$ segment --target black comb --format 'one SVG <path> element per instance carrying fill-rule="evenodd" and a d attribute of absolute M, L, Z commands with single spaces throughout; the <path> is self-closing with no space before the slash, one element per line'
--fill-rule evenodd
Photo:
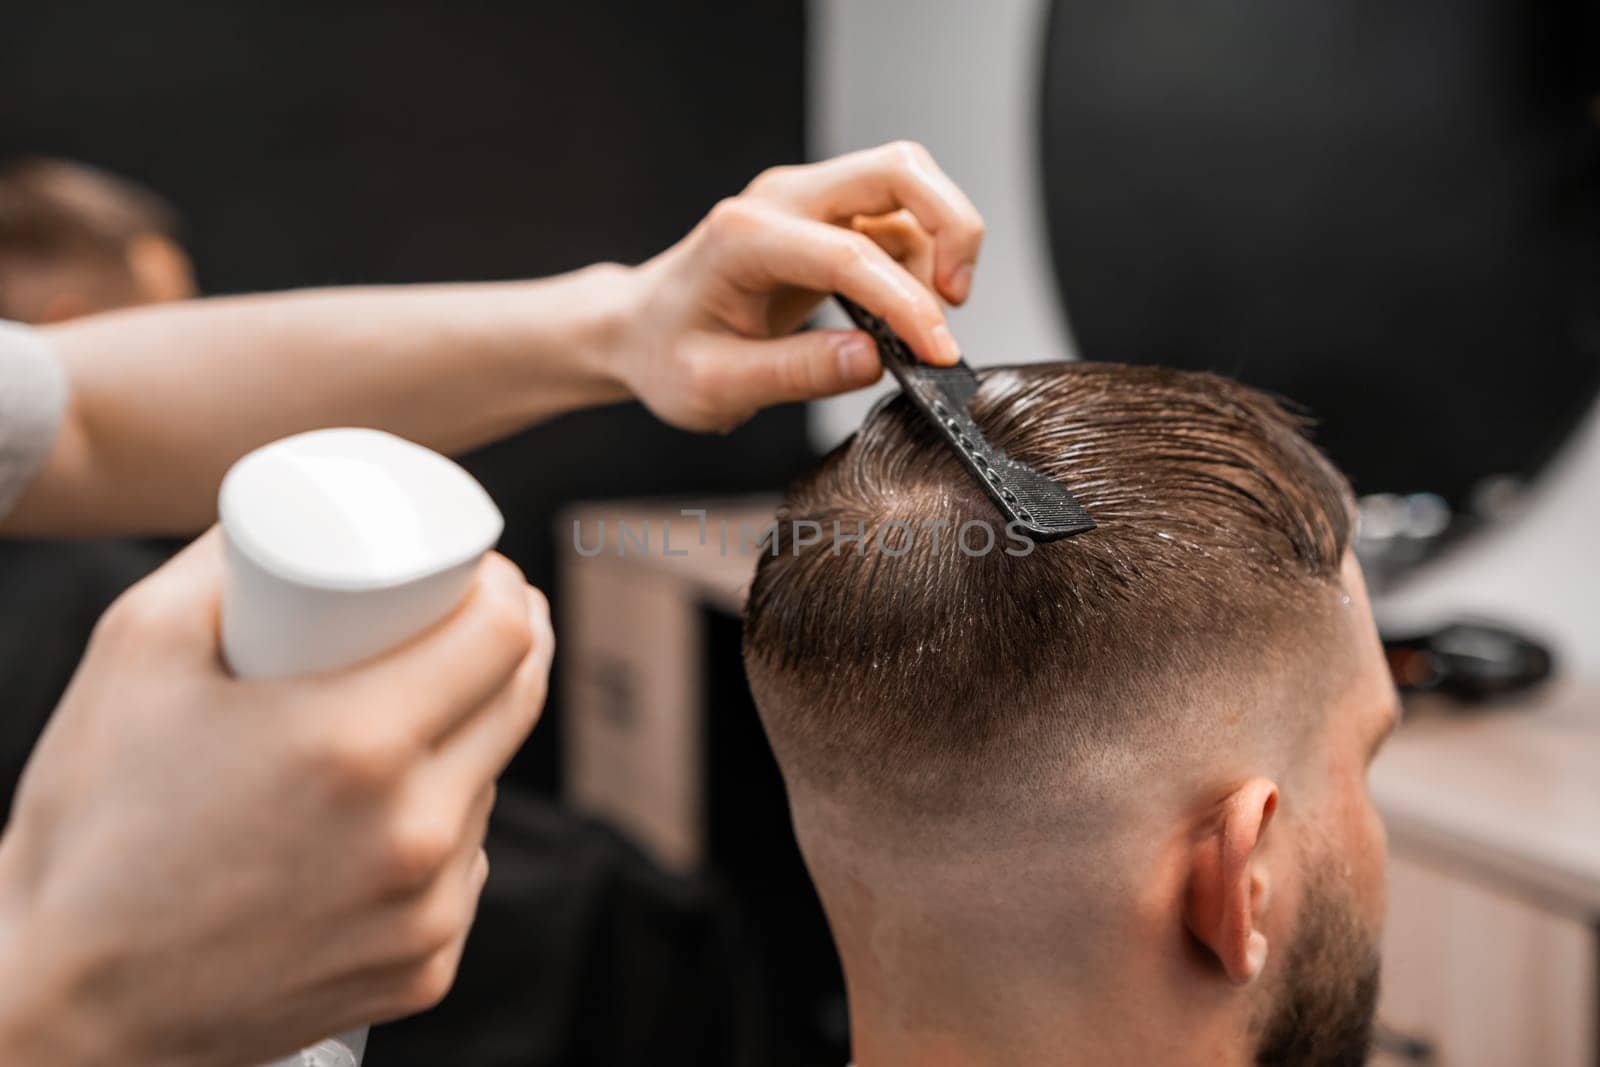
<path fill-rule="evenodd" d="M 944 368 L 920 362 L 886 322 L 842 295 L 833 294 L 850 319 L 876 342 L 883 362 L 915 406 L 938 431 L 1009 521 L 1036 541 L 1045 542 L 1073 536 L 1096 527 L 1077 499 L 1063 485 L 1006 454 L 987 440 L 970 415 L 969 405 L 979 386 L 976 375 L 964 360 Z"/>

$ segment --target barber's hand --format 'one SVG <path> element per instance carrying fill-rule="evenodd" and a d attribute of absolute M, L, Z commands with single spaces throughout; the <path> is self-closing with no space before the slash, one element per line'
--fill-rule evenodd
<path fill-rule="evenodd" d="M 641 296 L 619 350 L 618 377 L 663 420 L 694 430 L 729 430 L 769 404 L 834 395 L 870 384 L 881 375 L 881 365 L 870 337 L 858 331 L 814 331 L 791 336 L 825 295 L 837 290 L 885 319 L 925 361 L 947 365 L 959 357 L 938 297 L 956 305 L 967 299 L 984 225 L 972 204 L 919 144 L 896 143 L 811 165 L 774 168 L 758 176 L 740 195 L 722 202 L 684 240 L 635 270 Z"/>
<path fill-rule="evenodd" d="M 218 648 L 219 540 L 214 530 L 117 602 L 101 622 L 75 678 L 28 765 L 0 851 L 0 1059 L 8 1063 L 257 1064 L 345 1028 L 416 1012 L 441 1000 L 452 981 L 488 867 L 481 848 L 497 777 L 536 722 L 544 698 L 553 645 L 545 599 L 501 556 L 487 559 L 467 600 L 450 618 L 394 653 L 361 667 L 302 680 L 240 683 L 221 667 Z"/>

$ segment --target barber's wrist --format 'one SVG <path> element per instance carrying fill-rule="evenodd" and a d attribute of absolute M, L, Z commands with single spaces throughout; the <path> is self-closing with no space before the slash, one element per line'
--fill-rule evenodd
<path fill-rule="evenodd" d="M 633 397 L 628 370 L 632 346 L 630 336 L 638 314 L 640 281 L 637 268 L 602 262 L 553 280 L 558 288 L 549 295 L 559 303 L 572 386 L 575 391 L 575 407 L 589 407 L 624 401 Z"/>

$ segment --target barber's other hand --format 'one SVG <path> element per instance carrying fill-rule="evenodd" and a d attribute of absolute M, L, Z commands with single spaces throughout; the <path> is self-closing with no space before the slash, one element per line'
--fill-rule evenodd
<path fill-rule="evenodd" d="M 218 651 L 219 539 L 213 531 L 118 601 L 101 621 L 76 676 L 27 767 L 0 850 L 0 1059 L 7 1063 L 257 1064 L 347 1027 L 413 1013 L 439 1001 L 450 986 L 488 867 L 481 849 L 496 778 L 534 725 L 543 702 L 553 643 L 545 601 L 503 557 L 486 559 L 466 601 L 450 618 L 394 653 L 352 670 L 282 682 L 239 682 L 222 668 Z"/>
<path fill-rule="evenodd" d="M 984 230 L 975 208 L 920 145 L 900 142 L 805 166 L 777 167 L 758 176 L 741 194 L 722 202 L 682 241 L 634 271 L 638 301 L 617 351 L 617 376 L 663 420 L 687 429 L 726 431 L 767 405 L 834 395 L 870 384 L 881 375 L 881 365 L 871 338 L 857 330 L 794 332 L 828 292 L 839 291 L 887 320 L 923 360 L 939 364 L 953 363 L 959 355 L 938 297 L 957 305 L 966 299 Z"/>

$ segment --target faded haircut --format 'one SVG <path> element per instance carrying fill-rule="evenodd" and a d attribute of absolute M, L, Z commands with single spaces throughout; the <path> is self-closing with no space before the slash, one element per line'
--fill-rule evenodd
<path fill-rule="evenodd" d="M 790 785 L 927 811 L 960 810 L 998 798 L 1022 799 L 1042 769 L 1078 767 L 1121 744 L 1182 745 L 1220 693 L 1246 699 L 1258 675 L 1312 669 L 1351 534 L 1353 509 L 1347 482 L 1307 438 L 1303 421 L 1257 390 L 1211 374 L 1097 363 L 1054 363 L 988 370 L 971 408 L 975 420 L 994 444 L 1070 487 L 1098 525 L 1090 533 L 1021 551 L 991 501 L 903 397 L 892 399 L 786 494 L 769 550 L 761 556 L 747 606 L 744 641 L 746 670 L 765 725 Z M 990 552 L 964 551 L 954 535 L 973 519 L 992 525 L 998 535 Z"/>

